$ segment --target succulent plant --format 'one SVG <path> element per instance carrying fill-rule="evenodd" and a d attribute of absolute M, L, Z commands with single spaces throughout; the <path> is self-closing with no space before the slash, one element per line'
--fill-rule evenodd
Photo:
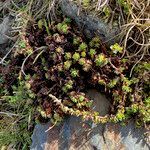
<path fill-rule="evenodd" d="M 108 62 L 108 61 L 104 54 L 102 53 L 98 55 L 97 55 L 95 60 L 96 66 L 100 66 L 101 67 L 107 64 Z"/>
<path fill-rule="evenodd" d="M 81 57 L 86 57 L 86 52 L 82 51 L 84 52 L 81 52 Z"/>
<path fill-rule="evenodd" d="M 90 0 L 83 0 L 82 3 L 84 8 L 87 8 L 90 4 Z"/>
<path fill-rule="evenodd" d="M 68 90 L 72 89 L 73 87 L 73 82 L 74 81 L 71 80 L 67 81 L 63 87 L 62 88 L 62 89 L 65 93 L 69 91 Z"/>
<path fill-rule="evenodd" d="M 79 45 L 79 50 L 82 51 L 86 51 L 87 48 L 87 44 L 83 42 Z"/>
<path fill-rule="evenodd" d="M 99 37 L 94 37 L 90 42 L 89 44 L 91 48 L 99 48 L 100 46 L 100 44 L 101 42 Z"/>
<path fill-rule="evenodd" d="M 71 23 L 71 19 L 69 18 L 64 18 L 64 21 L 63 22 L 67 23 L 65 24 L 70 24 Z"/>
<path fill-rule="evenodd" d="M 57 24 L 57 29 L 60 33 L 67 34 L 69 31 L 69 26 L 64 22 L 60 23 Z"/>
<path fill-rule="evenodd" d="M 75 103 L 77 108 L 88 107 L 90 107 L 92 103 L 92 101 L 87 98 L 86 98 L 84 93 L 72 91 L 73 92 L 69 93 L 70 97 L 71 100 Z"/>
<path fill-rule="evenodd" d="M 91 48 L 89 52 L 89 55 L 92 57 L 90 58 L 94 58 L 94 57 L 96 54 L 96 50 Z"/>
<path fill-rule="evenodd" d="M 58 63 L 57 68 L 59 72 L 63 71 L 63 64 L 61 64 L 63 63 L 59 64 Z"/>
<path fill-rule="evenodd" d="M 64 68 L 65 70 L 69 70 L 70 66 L 71 68 L 72 63 L 73 62 L 68 60 L 64 62 Z"/>
<path fill-rule="evenodd" d="M 114 54 L 121 53 L 123 52 L 123 47 L 121 47 L 118 43 L 114 43 L 116 44 L 110 46 L 110 48 Z"/>
<path fill-rule="evenodd" d="M 64 40 L 61 38 L 61 35 L 57 33 L 55 33 L 55 35 L 54 33 L 52 37 L 53 39 L 56 43 L 60 43 Z"/>
<path fill-rule="evenodd" d="M 59 47 L 56 48 L 56 52 L 59 53 L 63 54 L 62 53 L 64 52 L 63 48 L 59 46 Z"/>
<path fill-rule="evenodd" d="M 75 69 L 71 69 L 71 76 L 74 77 L 78 77 L 79 75 L 79 70 Z"/>
<path fill-rule="evenodd" d="M 87 72 L 92 68 L 92 61 L 88 60 L 85 61 L 87 62 L 83 65 L 83 69 L 86 73 Z"/>
<path fill-rule="evenodd" d="M 86 63 L 86 59 L 84 58 L 80 58 L 79 60 L 79 64 L 82 65 L 84 65 Z"/>
<path fill-rule="evenodd" d="M 53 117 L 54 118 L 54 122 L 58 122 L 57 123 L 62 121 L 62 118 L 59 113 L 55 113 Z"/>
<path fill-rule="evenodd" d="M 127 93 L 132 92 L 132 88 L 130 86 L 132 83 L 132 81 L 125 77 L 123 77 L 122 80 L 123 81 L 122 90 Z"/>
<path fill-rule="evenodd" d="M 114 88 L 119 80 L 119 78 L 116 78 L 112 80 L 109 82 L 110 83 L 106 85 L 110 88 Z"/>
<path fill-rule="evenodd" d="M 82 41 L 81 37 L 79 37 L 75 36 L 73 39 L 73 44 L 75 45 L 79 45 Z"/>
<path fill-rule="evenodd" d="M 70 52 L 66 52 L 64 58 L 67 60 L 71 59 L 72 56 Z"/>
<path fill-rule="evenodd" d="M 18 49 L 27 49 L 30 42 L 32 43 L 33 47 L 30 57 L 21 71 L 24 71 L 31 76 L 24 76 L 29 79 L 25 83 L 25 87 L 28 91 L 29 98 L 38 99 L 37 103 L 39 104 L 44 101 L 48 101 L 50 104 L 43 114 L 44 117 L 52 118 L 53 122 L 60 121 L 64 114 L 69 114 L 83 117 L 83 119 L 90 119 L 97 123 L 105 123 L 109 121 L 118 122 L 136 115 L 137 119 L 144 122 L 144 123 L 149 121 L 149 113 L 148 111 L 150 106 L 149 99 L 149 71 L 150 65 L 145 56 L 135 67 L 133 73 L 129 73 L 133 64 L 127 57 L 120 59 L 115 54 L 122 54 L 123 48 L 117 43 L 110 47 L 110 53 L 105 49 L 98 37 L 94 37 L 89 43 L 80 36 L 76 34 L 68 18 L 65 18 L 63 22 L 49 26 L 46 27 L 42 19 L 38 23 L 39 29 L 32 27 L 33 33 L 28 32 L 36 39 L 40 39 L 39 44 L 35 39 L 33 43 L 29 37 L 29 43 L 25 40 L 20 40 Z M 85 90 L 87 82 L 95 88 L 101 88 L 102 92 L 111 94 L 113 104 L 112 109 L 116 111 L 111 115 L 102 117 L 96 112 L 92 112 L 91 108 L 92 101 L 86 98 L 85 93 L 80 92 Z M 12 59 L 9 67 L 3 77 L 6 83 L 6 87 L 12 91 L 17 93 L 18 88 L 14 88 L 11 83 L 12 79 L 15 81 L 20 82 L 20 80 L 24 80 L 22 73 L 18 73 L 18 69 L 20 67 L 20 63 L 24 60 L 28 53 L 21 53 L 25 56 L 19 55 Z M 32 52 L 38 45 L 40 48 L 42 39 L 49 50 L 42 51 L 42 55 Z M 55 95 L 56 99 L 48 99 L 50 94 L 46 95 L 50 91 Z M 50 33 L 46 33 L 47 27 L 52 31 L 53 35 L 47 35 Z M 35 63 L 31 63 L 37 56 L 39 60 Z M 11 100 L 15 102 L 17 97 L 15 97 Z M 68 29 L 73 29 L 70 33 Z M 33 72 L 36 76 L 32 76 Z M 57 103 L 59 107 L 55 107 Z M 20 75 L 17 79 L 18 74 Z M 42 89 L 39 88 L 41 85 Z M 131 75 L 129 79 L 129 74 Z M 32 93 L 33 90 L 35 94 Z"/>
<path fill-rule="evenodd" d="M 72 57 L 74 61 L 78 61 L 80 58 L 80 54 L 76 52 L 75 52 Z"/>
<path fill-rule="evenodd" d="M 70 96 L 70 100 L 71 98 L 72 102 L 77 103 L 78 101 L 76 97 L 72 96 Z"/>
<path fill-rule="evenodd" d="M 25 41 L 24 40 L 20 40 L 22 41 L 18 41 L 20 42 L 18 43 L 19 47 L 23 49 L 27 47 L 25 46 L 27 46 Z"/>
<path fill-rule="evenodd" d="M 125 118 L 124 111 L 125 113 L 124 108 L 120 109 L 119 109 L 117 113 L 115 118 L 116 120 L 115 119 L 116 122 L 121 121 L 123 121 Z"/>

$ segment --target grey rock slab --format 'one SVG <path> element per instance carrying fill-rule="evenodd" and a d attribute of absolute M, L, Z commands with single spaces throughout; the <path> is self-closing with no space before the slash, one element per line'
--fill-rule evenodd
<path fill-rule="evenodd" d="M 49 123 L 44 125 L 40 124 L 37 124 L 34 129 L 32 137 L 32 144 L 30 148 L 30 150 L 43 150 L 45 147 L 47 136 L 47 132 L 45 132 L 48 128 L 49 127 Z"/>
<path fill-rule="evenodd" d="M 80 29 L 82 33 L 83 33 L 89 38 L 91 38 L 96 35 L 95 34 L 99 36 L 103 42 L 110 46 L 111 45 L 118 41 L 119 37 L 117 36 L 120 31 L 119 27 L 109 27 L 111 26 L 105 23 L 100 19 L 89 14 L 88 15 L 84 12 L 73 2 L 69 0 L 63 0 L 60 2 L 60 6 L 62 10 L 63 14 L 64 14 L 72 19 L 76 22 Z"/>
<path fill-rule="evenodd" d="M 9 17 L 8 16 L 4 18 L 3 21 L 0 25 L 0 45 L 3 44 L 7 43 L 9 40 L 7 36 L 5 36 L 9 33 L 10 27 L 10 22 L 11 22 Z"/>
<path fill-rule="evenodd" d="M 51 149 L 56 150 L 54 149 L 58 149 L 58 143 L 60 128 L 62 126 L 56 126 L 50 130 L 48 131 L 47 131 L 51 126 L 52 128 L 52 124 L 50 122 L 46 124 L 37 124 L 34 129 L 32 136 L 32 144 L 30 148 L 30 150 L 43 150 L 48 148 L 46 147 L 50 148 L 47 150 Z"/>
<path fill-rule="evenodd" d="M 111 104 L 109 100 L 104 96 L 106 95 L 101 94 L 101 93 L 94 89 L 90 89 L 90 91 L 89 89 L 86 95 L 88 97 L 92 100 L 93 100 L 93 104 L 92 107 L 94 111 L 98 111 L 101 116 L 103 116 L 107 114 L 108 114 Z"/>
<path fill-rule="evenodd" d="M 4 17 L 2 22 L 0 24 L 0 57 L 3 57 L 6 53 L 7 55 L 7 53 L 10 49 L 11 48 L 13 43 L 8 36 L 12 35 L 10 34 L 11 30 L 11 25 L 13 21 L 13 19 L 11 17 L 7 16 L 8 17 Z"/>
<path fill-rule="evenodd" d="M 145 139 L 146 128 L 136 128 L 134 123 L 135 122 L 131 121 L 125 126 L 121 126 L 120 124 L 108 123 L 103 129 L 103 131 L 99 131 L 96 133 L 94 133 L 90 140 L 91 145 L 96 149 L 99 150 L 149 150 L 150 148 L 150 143 L 148 143 Z M 98 128 L 100 128 L 98 126 L 102 126 L 97 124 L 97 129 Z"/>

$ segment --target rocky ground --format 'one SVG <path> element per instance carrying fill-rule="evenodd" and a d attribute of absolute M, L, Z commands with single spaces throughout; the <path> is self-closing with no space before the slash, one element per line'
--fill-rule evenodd
<path fill-rule="evenodd" d="M 34 129 L 32 137 L 32 141 L 31 150 L 51 150 L 49 149 L 56 150 L 60 149 L 63 150 L 121 150 L 146 150 L 150 149 L 149 143 L 145 137 L 145 135 L 148 131 L 144 127 L 140 128 L 136 127 L 133 120 L 130 120 L 127 124 L 123 125 L 117 124 L 113 124 L 109 123 L 104 125 L 96 125 L 88 121 L 83 124 L 80 118 L 72 116 L 66 118 L 60 125 L 56 126 L 49 130 L 50 127 L 52 126 L 51 123 L 43 124 L 37 124 Z M 0 62 L 4 56 L 8 53 L 11 48 L 11 41 L 9 37 L 8 38 L 9 34 L 11 21 L 10 17 L 5 16 L 0 24 Z M 93 107 L 94 110 L 98 111 L 102 115 L 106 115 L 109 111 L 110 106 L 111 108 L 111 103 L 106 97 L 95 90 L 88 90 L 87 96 L 94 100 Z M 93 33 L 92 27 L 95 30 L 99 29 L 99 33 L 103 38 L 104 41 L 109 41 L 108 43 L 109 45 L 112 41 L 108 39 L 113 36 L 116 31 L 115 29 L 110 33 L 106 28 L 105 24 L 95 21 L 91 26 L 91 20 L 89 19 L 85 22 L 87 22 L 87 26 L 85 26 L 85 34 L 88 34 L 88 36 Z M 62 7 L 65 13 L 69 15 L 69 17 L 75 17 L 71 14 L 76 14 L 76 12 L 70 11 L 71 6 L 70 8 L 66 2 L 62 3 Z M 69 14 L 68 11 L 73 12 Z M 64 4 L 66 7 L 64 8 Z"/>

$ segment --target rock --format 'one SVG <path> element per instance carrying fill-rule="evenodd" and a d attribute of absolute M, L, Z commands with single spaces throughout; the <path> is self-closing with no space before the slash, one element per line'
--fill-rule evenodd
<path fill-rule="evenodd" d="M 94 111 L 98 111 L 101 116 L 103 116 L 107 114 L 108 114 L 110 106 L 110 103 L 108 99 L 102 94 L 96 90 L 94 89 L 90 89 L 87 93 L 87 95 L 89 98 L 93 100 L 93 105 L 92 106 Z"/>
<path fill-rule="evenodd" d="M 5 17 L 0 25 L 0 56 L 4 56 L 10 49 L 11 45 L 11 43 L 8 37 L 10 34 L 10 30 L 12 21 L 8 15 L 7 17 Z"/>
<path fill-rule="evenodd" d="M 52 150 L 58 149 L 58 143 L 60 130 L 62 125 L 58 126 L 56 126 L 49 131 L 46 131 L 52 126 L 50 122 L 46 124 L 37 124 L 34 129 L 32 136 L 32 144 L 30 148 L 30 150 L 47 150 L 45 149 L 50 150 L 47 148 L 54 149 Z"/>
<path fill-rule="evenodd" d="M 5 17 L 3 20 L 3 21 L 0 25 L 0 46 L 2 44 L 6 44 L 8 41 L 9 40 L 7 36 L 5 36 L 9 33 L 10 27 L 10 21 L 9 17 Z"/>
<path fill-rule="evenodd" d="M 119 27 L 111 27 L 107 24 L 103 22 L 103 21 L 96 17 L 91 16 L 90 14 L 88 15 L 86 14 L 82 11 L 79 12 L 80 9 L 79 8 L 75 3 L 69 0 L 63 0 L 60 2 L 60 6 L 62 10 L 63 14 L 64 14 L 74 20 L 77 24 L 81 30 L 81 32 L 85 34 L 87 38 L 91 38 L 96 35 L 95 34 L 99 36 L 103 42 L 104 43 L 105 43 L 109 46 L 113 44 L 118 41 L 119 36 L 116 36 L 120 31 Z"/>
<path fill-rule="evenodd" d="M 45 132 L 48 128 L 49 127 L 49 123 L 48 123 L 44 125 L 40 124 L 37 124 L 34 129 L 32 137 L 32 144 L 30 148 L 30 150 L 43 150 L 45 148 L 47 136 L 47 132 Z"/>
<path fill-rule="evenodd" d="M 96 149 L 101 150 L 146 150 L 150 149 L 150 145 L 145 141 L 144 133 L 147 131 L 143 128 L 136 128 L 134 123 L 135 122 L 131 121 L 125 126 L 122 126 L 118 124 L 116 124 L 110 123 L 105 126 L 105 129 L 102 134 L 96 133 L 91 139 L 91 143 Z"/>

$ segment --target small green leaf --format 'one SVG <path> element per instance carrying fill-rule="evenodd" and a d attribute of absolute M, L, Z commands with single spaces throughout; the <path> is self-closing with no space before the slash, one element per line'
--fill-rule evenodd
<path fill-rule="evenodd" d="M 110 48 L 114 54 L 117 54 L 118 52 L 121 53 L 123 52 L 123 47 L 121 47 L 118 43 L 114 43 L 116 44 L 110 46 Z"/>
<path fill-rule="evenodd" d="M 74 53 L 72 58 L 76 61 L 78 61 L 80 58 L 80 54 L 76 52 Z"/>
<path fill-rule="evenodd" d="M 38 28 L 41 29 L 42 29 L 44 24 L 42 19 L 41 18 L 38 22 Z"/>

